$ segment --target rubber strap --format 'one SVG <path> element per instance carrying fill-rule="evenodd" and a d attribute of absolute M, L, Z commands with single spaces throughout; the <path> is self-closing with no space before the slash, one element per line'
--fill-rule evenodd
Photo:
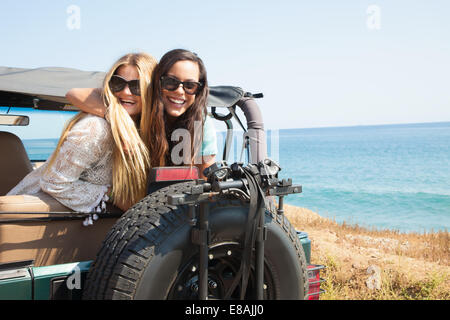
<path fill-rule="evenodd" d="M 250 271 L 252 252 L 255 245 L 257 225 L 262 211 L 261 208 L 265 205 L 264 198 L 264 194 L 254 176 L 248 169 L 244 168 L 243 172 L 247 179 L 249 185 L 250 201 L 249 211 L 246 224 L 245 231 L 244 249 L 242 255 L 241 264 L 239 269 L 233 282 L 225 296 L 225 300 L 229 298 L 236 287 L 240 279 L 241 283 L 240 299 L 243 300 L 245 297 Z"/>

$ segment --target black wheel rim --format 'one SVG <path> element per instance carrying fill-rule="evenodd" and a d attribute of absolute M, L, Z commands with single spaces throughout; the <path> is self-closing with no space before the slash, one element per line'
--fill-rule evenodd
<path fill-rule="evenodd" d="M 209 249 L 208 274 L 208 300 L 223 300 L 238 275 L 238 271 L 242 260 L 242 249 L 239 243 L 233 243 L 229 242 L 215 245 Z M 180 273 L 169 292 L 168 299 L 173 300 L 198 300 L 198 253 L 189 259 L 180 269 Z M 271 276 L 270 267 L 265 260 L 264 273 L 264 300 L 270 300 L 275 299 L 276 292 L 273 280 Z M 253 261 L 252 262 L 251 269 L 244 299 L 255 299 L 255 271 Z M 228 299 L 235 300 L 240 299 L 241 284 L 240 280 Z"/>

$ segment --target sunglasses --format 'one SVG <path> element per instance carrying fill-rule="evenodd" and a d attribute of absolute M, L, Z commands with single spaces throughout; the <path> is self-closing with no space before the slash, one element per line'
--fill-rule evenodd
<path fill-rule="evenodd" d="M 161 85 L 163 89 L 170 91 L 175 91 L 182 83 L 182 86 L 186 94 L 193 95 L 197 94 L 203 85 L 204 84 L 200 82 L 188 81 L 184 81 L 184 82 L 170 76 L 162 76 L 161 79 Z"/>
<path fill-rule="evenodd" d="M 136 79 L 128 81 L 125 79 L 117 75 L 113 75 L 110 80 L 109 82 L 109 86 L 112 92 L 114 93 L 122 91 L 128 84 L 130 91 L 133 95 L 139 96 L 141 95 L 140 88 L 140 84 L 139 79 Z"/>

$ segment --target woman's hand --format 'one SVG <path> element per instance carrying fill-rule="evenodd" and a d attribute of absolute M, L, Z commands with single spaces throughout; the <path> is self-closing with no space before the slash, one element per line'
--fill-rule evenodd
<path fill-rule="evenodd" d="M 132 203 L 127 202 L 123 202 L 121 203 L 115 203 L 114 205 L 121 209 L 124 213 L 125 212 L 132 206 Z"/>
<path fill-rule="evenodd" d="M 216 156 L 214 155 L 207 155 L 203 156 L 203 163 L 197 166 L 200 172 L 199 173 L 199 178 L 201 179 L 205 179 L 206 181 L 206 178 L 203 173 L 204 170 L 216 162 Z"/>
<path fill-rule="evenodd" d="M 114 200 L 111 194 L 112 192 L 112 187 L 109 187 L 106 194 L 107 194 L 109 198 L 108 202 L 112 203 L 117 207 L 121 209 L 122 211 L 126 212 L 132 205 L 133 204 L 128 202 L 114 203 Z"/>

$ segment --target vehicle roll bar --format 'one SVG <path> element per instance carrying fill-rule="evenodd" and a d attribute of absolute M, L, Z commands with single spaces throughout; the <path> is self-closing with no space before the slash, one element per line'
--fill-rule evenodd
<path fill-rule="evenodd" d="M 265 136 L 263 117 L 258 105 L 254 99 L 263 97 L 262 93 L 253 94 L 249 92 L 244 92 L 240 87 L 222 86 L 210 87 L 207 106 L 211 108 L 211 115 L 216 119 L 225 122 L 227 127 L 227 133 L 225 146 L 223 156 L 223 160 L 227 162 L 230 149 L 231 149 L 233 125 L 230 118 L 235 118 L 244 132 L 244 147 L 248 147 L 249 155 L 249 162 L 255 164 L 266 159 L 267 157 L 266 134 Z M 247 126 L 244 126 L 235 111 L 237 105 L 242 110 L 246 119 Z M 227 108 L 229 112 L 226 116 L 216 112 L 216 108 Z"/>
<path fill-rule="evenodd" d="M 244 97 L 235 104 L 243 111 L 247 121 L 247 128 L 248 128 L 246 136 L 250 147 L 250 155 L 249 162 L 254 164 L 264 160 L 267 158 L 267 152 L 266 137 L 264 129 L 264 125 L 262 115 L 258 105 L 252 97 Z"/>

